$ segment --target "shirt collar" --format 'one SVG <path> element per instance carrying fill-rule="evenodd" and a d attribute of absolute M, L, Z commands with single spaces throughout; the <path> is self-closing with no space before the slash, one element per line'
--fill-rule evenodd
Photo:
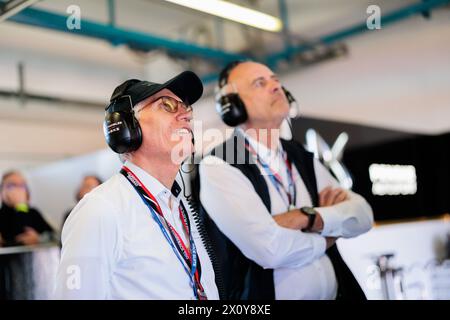
<path fill-rule="evenodd" d="M 127 160 L 124 165 L 130 169 L 139 179 L 144 185 L 153 195 L 161 197 L 164 199 L 168 199 L 171 193 L 172 192 L 161 183 L 161 182 L 144 170 L 130 161 Z"/>
<path fill-rule="evenodd" d="M 283 151 L 282 146 L 280 141 L 276 150 L 272 150 L 263 144 L 259 142 L 247 134 L 245 132 L 242 128 L 236 128 L 237 132 L 244 136 L 246 138 L 250 145 L 258 154 L 264 161 L 269 162 L 270 162 L 281 156 Z"/>

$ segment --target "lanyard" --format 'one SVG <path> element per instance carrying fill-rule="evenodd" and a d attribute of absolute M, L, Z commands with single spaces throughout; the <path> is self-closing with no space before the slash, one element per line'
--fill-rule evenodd
<path fill-rule="evenodd" d="M 292 164 L 287 158 L 286 152 L 283 156 L 286 166 L 286 173 L 288 180 L 288 189 L 284 185 L 281 176 L 275 171 L 266 163 L 264 162 L 255 150 L 250 144 L 246 138 L 245 140 L 245 146 L 250 153 L 255 157 L 257 161 L 268 175 L 272 183 L 276 189 L 283 201 L 285 202 L 285 199 L 282 194 L 280 188 L 283 190 L 288 200 L 287 207 L 289 211 L 295 208 L 296 202 L 296 189 L 293 176 Z"/>
<path fill-rule="evenodd" d="M 175 229 L 165 218 L 161 208 L 157 200 L 130 169 L 125 166 L 123 166 L 120 172 L 132 185 L 143 201 L 148 207 L 153 218 L 160 228 L 164 236 L 170 245 L 176 256 L 182 265 L 190 280 L 194 295 L 199 300 L 208 300 L 200 281 L 200 277 L 201 269 L 195 244 L 192 236 L 190 224 L 187 212 L 182 201 L 180 201 L 179 214 L 185 231 L 189 238 L 190 248 L 191 250 L 188 249 L 178 233 Z M 163 222 L 168 227 L 164 228 Z"/>

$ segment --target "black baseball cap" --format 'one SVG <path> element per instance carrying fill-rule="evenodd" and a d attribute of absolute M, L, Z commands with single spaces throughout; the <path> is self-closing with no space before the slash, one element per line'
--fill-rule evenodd
<path fill-rule="evenodd" d="M 134 79 L 129 79 L 117 87 L 112 94 L 110 101 L 111 102 L 110 106 L 119 98 L 126 96 L 130 96 L 132 105 L 133 107 L 140 102 L 164 89 L 168 89 L 185 102 L 192 106 L 201 96 L 203 92 L 203 86 L 199 77 L 193 71 L 184 71 L 166 82 L 162 84 Z"/>

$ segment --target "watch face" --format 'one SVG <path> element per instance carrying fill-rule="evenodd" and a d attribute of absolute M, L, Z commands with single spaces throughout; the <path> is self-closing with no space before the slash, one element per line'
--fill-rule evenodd
<path fill-rule="evenodd" d="M 314 208 L 310 207 L 302 207 L 301 210 L 307 214 L 313 215 L 316 214 L 316 210 L 315 212 Z"/>

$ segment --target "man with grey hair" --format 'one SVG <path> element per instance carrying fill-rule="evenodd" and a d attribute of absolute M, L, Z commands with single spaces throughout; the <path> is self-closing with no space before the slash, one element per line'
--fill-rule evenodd
<path fill-rule="evenodd" d="M 126 155 L 126 160 L 120 172 L 85 196 L 72 211 L 62 230 L 62 252 L 54 298 L 75 299 L 218 299 L 218 294 L 214 279 L 214 272 L 206 249 L 180 187 L 175 180 L 182 161 L 193 152 L 191 121 L 192 117 L 192 104 L 200 98 L 203 91 L 201 80 L 192 72 L 185 71 L 163 84 L 131 79 L 116 88 L 106 109 L 104 132 L 108 145 L 117 153 Z M 182 155 L 175 156 L 173 151 L 178 148 L 185 150 Z"/>

